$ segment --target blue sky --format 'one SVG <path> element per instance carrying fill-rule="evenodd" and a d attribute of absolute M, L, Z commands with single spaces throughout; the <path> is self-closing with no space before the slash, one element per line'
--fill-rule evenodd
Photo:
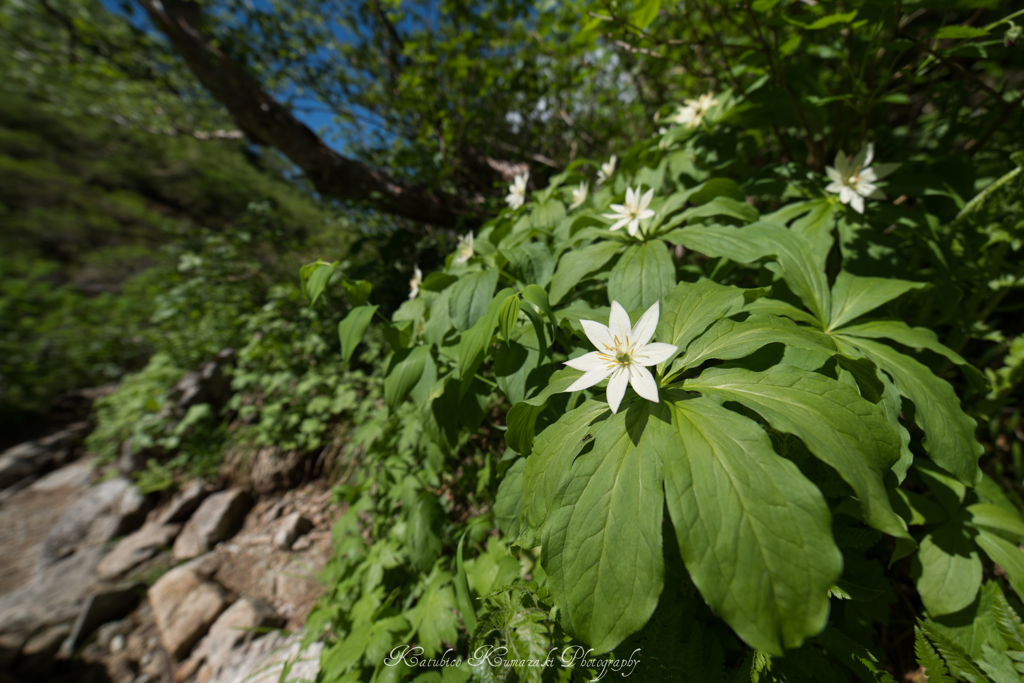
<path fill-rule="evenodd" d="M 338 152 L 343 152 L 344 141 L 341 137 L 342 129 L 335 123 L 333 114 L 326 111 L 324 105 L 315 99 L 301 98 L 295 101 L 295 107 L 292 111 L 295 116 L 319 134 L 326 144 Z M 114 14 L 126 17 L 136 26 L 145 31 L 163 37 L 161 33 L 155 30 L 145 13 L 140 7 L 129 0 L 100 0 L 101 4 Z"/>

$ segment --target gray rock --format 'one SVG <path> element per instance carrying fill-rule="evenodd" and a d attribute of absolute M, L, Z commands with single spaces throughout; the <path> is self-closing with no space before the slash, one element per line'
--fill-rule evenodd
<path fill-rule="evenodd" d="M 60 625 L 53 626 L 34 636 L 26 642 L 22 648 L 22 655 L 29 658 L 41 655 L 47 656 L 52 658 L 56 653 L 64 640 L 71 633 L 71 627 L 65 623 Z"/>
<path fill-rule="evenodd" d="M 236 352 L 234 348 L 226 348 L 218 353 L 215 358 L 202 364 L 197 370 L 188 373 L 171 389 L 170 396 L 175 414 L 182 418 L 191 406 L 205 403 L 211 404 L 216 408 L 223 406 L 231 396 L 230 379 L 225 371 L 233 363 Z"/>
<path fill-rule="evenodd" d="M 203 502 L 186 524 L 176 541 L 173 549 L 175 558 L 179 560 L 191 559 L 209 551 L 219 542 L 228 538 L 240 529 L 246 515 L 252 505 L 252 500 L 246 492 L 240 489 L 232 489 L 212 495 Z"/>
<path fill-rule="evenodd" d="M 276 683 L 280 680 L 288 662 L 292 662 L 288 675 L 283 679 L 285 683 L 316 680 L 320 670 L 319 661 L 323 647 L 323 643 L 315 643 L 305 650 L 301 648 L 301 635 L 285 636 L 270 634 L 253 641 L 247 645 L 235 649 L 216 674 L 208 683 Z"/>
<path fill-rule="evenodd" d="M 50 468 L 64 464 L 70 460 L 76 446 L 89 430 L 89 423 L 80 421 L 44 438 L 23 443 L 10 448 L 0 454 L 0 489 L 4 489 L 27 477 L 39 474 Z"/>
<path fill-rule="evenodd" d="M 259 598 L 242 598 L 222 613 L 210 628 L 209 632 L 196 648 L 189 661 L 182 666 L 187 669 L 203 664 L 198 674 L 199 680 L 208 680 L 216 674 L 228 659 L 235 648 L 248 643 L 260 635 L 253 630 L 264 628 L 277 628 L 283 625 L 284 620 L 269 603 Z"/>
<path fill-rule="evenodd" d="M 39 564 L 41 570 L 72 554 L 85 543 L 105 542 L 119 531 L 124 532 L 119 516 L 119 508 L 124 495 L 131 487 L 130 482 L 123 478 L 115 478 L 102 483 L 88 490 L 66 510 L 44 539 Z"/>
<path fill-rule="evenodd" d="M 87 600 L 72 629 L 67 642 L 69 650 L 68 655 L 84 643 L 87 638 L 100 626 L 106 623 L 123 617 L 130 613 L 139 602 L 141 595 L 140 587 L 131 586 L 123 588 L 105 590 L 90 596 Z"/>
<path fill-rule="evenodd" d="M 95 464 L 92 459 L 82 459 L 43 476 L 31 484 L 31 490 L 43 491 L 54 490 L 68 486 L 75 487 L 82 487 L 87 486 L 91 478 Z"/>
<path fill-rule="evenodd" d="M 283 518 L 279 524 L 273 540 L 275 546 L 283 550 L 288 550 L 298 538 L 309 532 L 313 527 L 313 523 L 298 512 L 294 512 Z"/>
<path fill-rule="evenodd" d="M 96 629 L 96 644 L 101 648 L 115 651 L 114 643 L 117 638 L 120 638 L 120 646 L 117 650 L 124 649 L 125 642 L 125 638 L 134 627 L 134 623 L 128 618 L 106 623 Z"/>
<path fill-rule="evenodd" d="M 264 494 L 279 490 L 291 489 L 299 485 L 306 471 L 306 466 L 310 463 L 307 453 L 297 450 L 283 451 L 276 446 L 266 446 L 247 457 L 247 478 L 253 491 L 260 494 Z"/>
<path fill-rule="evenodd" d="M 162 645 L 173 657 L 180 659 L 187 654 L 229 604 L 228 595 L 222 587 L 203 578 L 186 565 L 172 570 L 159 579 L 149 590 L 149 597 Z"/>
<path fill-rule="evenodd" d="M 157 520 L 164 524 L 186 522 L 210 493 L 209 487 L 201 481 L 195 480 L 187 485 L 174 496 L 166 508 L 160 514 Z"/>
<path fill-rule="evenodd" d="M 118 578 L 155 555 L 174 540 L 181 528 L 181 524 L 149 524 L 121 540 L 107 556 L 98 564 L 97 573 L 101 579 L 110 580 Z"/>
<path fill-rule="evenodd" d="M 87 546 L 80 549 L 72 555 L 40 569 L 29 583 L 0 597 L 0 634 L 31 634 L 57 624 L 73 622 L 79 615 L 87 599 L 99 586 L 95 569 L 106 550 L 100 546 Z"/>

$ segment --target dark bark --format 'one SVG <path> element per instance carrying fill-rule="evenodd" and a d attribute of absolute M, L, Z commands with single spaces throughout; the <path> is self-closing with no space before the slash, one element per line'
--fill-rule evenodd
<path fill-rule="evenodd" d="M 300 168 L 322 195 L 340 199 L 361 201 L 383 212 L 422 222 L 443 226 L 478 223 L 479 215 L 475 206 L 461 197 L 403 183 L 331 149 L 308 127 L 266 92 L 261 85 L 244 67 L 214 43 L 210 34 L 205 31 L 203 13 L 198 3 L 187 0 L 137 0 L 160 30 L 164 33 L 198 79 L 214 98 L 224 105 L 239 127 L 256 144 L 275 147 Z"/>

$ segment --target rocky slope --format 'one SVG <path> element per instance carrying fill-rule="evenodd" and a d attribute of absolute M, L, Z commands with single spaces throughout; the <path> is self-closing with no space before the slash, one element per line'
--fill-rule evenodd
<path fill-rule="evenodd" d="M 289 662 L 288 681 L 316 678 L 320 646 L 302 649 L 297 633 L 323 590 L 316 577 L 331 556 L 330 529 L 343 510 L 330 504 L 330 492 L 316 485 L 274 494 L 264 482 L 252 481 L 247 488 L 218 489 L 214 483 L 194 482 L 172 496 L 142 495 L 117 469 L 97 467 L 80 446 L 89 426 L 79 423 L 43 439 L 21 444 L 0 454 L 0 683 L 47 681 L 111 681 L 115 683 L 240 683 L 244 681 L 277 681 Z"/>

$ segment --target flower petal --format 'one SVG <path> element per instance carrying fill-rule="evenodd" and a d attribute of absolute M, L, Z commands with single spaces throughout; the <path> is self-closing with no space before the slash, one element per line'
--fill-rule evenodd
<path fill-rule="evenodd" d="M 650 209 L 645 209 L 638 214 L 637 218 L 641 220 L 645 220 L 650 218 L 654 216 L 655 212 Z"/>
<path fill-rule="evenodd" d="M 835 183 L 841 183 L 842 179 L 839 173 L 835 168 L 827 165 L 825 169 L 827 177 Z"/>
<path fill-rule="evenodd" d="M 864 198 L 857 194 L 853 194 L 852 198 L 850 203 L 854 210 L 861 214 L 865 213 L 864 212 Z"/>
<path fill-rule="evenodd" d="M 609 231 L 614 231 L 619 229 L 629 224 L 630 220 L 627 218 L 619 221 L 613 225 L 609 227 Z"/>
<path fill-rule="evenodd" d="M 613 338 L 617 338 L 620 343 L 625 344 L 625 338 L 631 334 L 631 326 L 629 316 L 623 307 L 616 301 L 612 301 L 608 327 L 610 333 Z"/>
<path fill-rule="evenodd" d="M 628 222 L 628 231 L 630 236 L 635 236 L 639 228 L 639 221 L 636 219 L 634 219 Z"/>
<path fill-rule="evenodd" d="M 835 161 L 835 166 L 838 172 L 841 177 L 848 177 L 850 174 L 851 167 L 848 159 L 843 151 L 839 150 L 837 153 Z"/>
<path fill-rule="evenodd" d="M 606 378 L 614 372 L 616 368 L 610 368 L 606 367 L 604 368 L 596 369 L 585 372 L 581 377 L 563 392 L 568 393 L 578 391 L 589 388 L 597 384 Z"/>
<path fill-rule="evenodd" d="M 881 164 L 882 163 L 872 166 L 876 180 L 881 180 L 888 176 L 899 168 L 903 164 L 897 163 L 889 163 Z"/>
<path fill-rule="evenodd" d="M 595 369 L 608 368 L 608 366 L 614 364 L 609 359 L 608 355 L 595 351 L 564 362 L 564 365 L 584 372 L 588 372 Z"/>
<path fill-rule="evenodd" d="M 652 343 L 644 346 L 631 354 L 632 360 L 642 366 L 654 366 L 667 360 L 679 349 L 675 345 L 664 343 Z"/>
<path fill-rule="evenodd" d="M 639 203 L 639 207 L 640 211 L 647 209 L 651 202 L 654 194 L 654 188 L 651 188 L 641 197 Z"/>
<path fill-rule="evenodd" d="M 848 204 L 857 196 L 853 189 L 848 186 L 844 185 L 840 191 L 840 199 L 843 204 Z"/>
<path fill-rule="evenodd" d="M 606 392 L 609 407 L 613 413 L 616 413 L 624 396 L 627 386 L 630 382 L 630 373 L 626 366 L 619 365 L 614 371 L 608 384 Z"/>
<path fill-rule="evenodd" d="M 648 400 L 656 403 L 659 401 L 658 388 L 653 376 L 645 367 L 634 365 L 629 366 L 629 382 L 638 395 Z M 609 392 L 611 387 L 609 383 Z"/>
<path fill-rule="evenodd" d="M 660 304 L 657 300 L 641 317 L 629 333 L 631 349 L 637 349 L 647 344 L 654 335 L 657 325 L 660 313 Z"/>
<path fill-rule="evenodd" d="M 614 347 L 613 336 L 608 327 L 596 321 L 584 320 L 581 319 L 580 322 L 586 335 L 598 352 L 614 353 Z"/>
<path fill-rule="evenodd" d="M 842 189 L 843 185 L 838 181 L 829 184 L 825 189 L 827 192 L 834 193 L 840 193 Z"/>

